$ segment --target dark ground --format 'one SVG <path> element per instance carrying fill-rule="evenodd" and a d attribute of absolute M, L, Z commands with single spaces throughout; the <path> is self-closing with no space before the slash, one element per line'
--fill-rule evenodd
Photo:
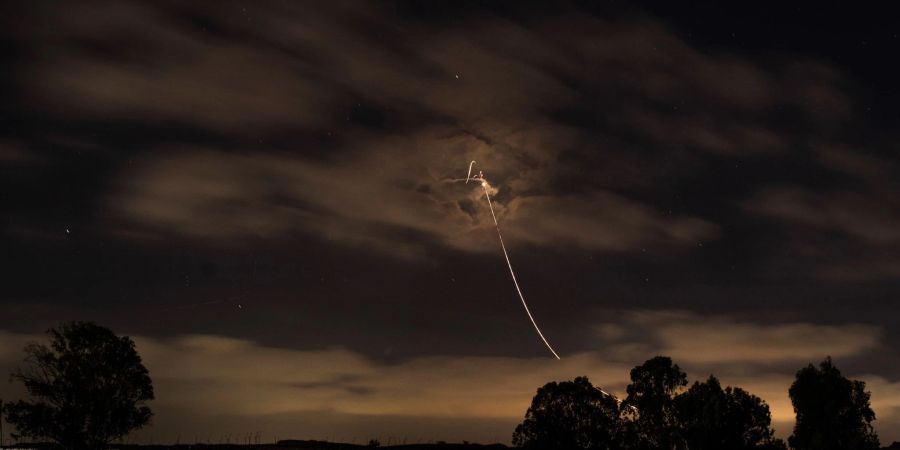
<path fill-rule="evenodd" d="M 287 440 L 280 441 L 276 444 L 190 444 L 168 445 L 111 445 L 109 448 L 123 450 L 253 450 L 257 449 L 264 450 L 331 450 L 376 448 L 365 445 L 309 440 Z M 416 450 L 436 449 L 447 450 L 494 450 L 509 449 L 505 444 L 492 444 L 488 445 L 476 444 L 446 443 L 434 443 L 430 444 L 389 445 L 376 447 L 381 449 Z M 54 445 L 46 444 L 22 443 L 15 446 L 5 446 L 4 449 L 52 449 Z"/>
<path fill-rule="evenodd" d="M 252 450 L 256 449 L 267 450 L 291 450 L 295 449 L 314 450 L 332 450 L 351 449 L 374 448 L 366 445 L 320 441 L 289 440 L 280 441 L 276 444 L 257 444 L 253 445 L 235 444 L 190 444 L 168 445 L 128 445 L 110 446 L 114 449 L 125 450 Z M 376 447 L 382 449 L 415 450 L 497 450 L 507 449 L 511 448 L 502 444 L 491 444 L 487 445 L 477 444 L 443 443 L 435 443 L 431 444 L 417 444 L 382 446 Z M 17 448 L 21 449 L 54 448 L 47 444 L 21 444 L 14 447 L 10 446 L 1 447 L 8 449 Z M 895 442 L 890 445 L 882 448 L 882 450 L 900 450 L 900 442 Z"/>

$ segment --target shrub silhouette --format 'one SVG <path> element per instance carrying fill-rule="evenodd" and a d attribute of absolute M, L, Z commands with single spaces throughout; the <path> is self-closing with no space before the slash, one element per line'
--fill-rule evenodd
<path fill-rule="evenodd" d="M 586 377 L 578 377 L 572 381 L 548 383 L 539 389 L 526 413 L 524 421 L 516 427 L 512 439 L 515 446 L 531 449 L 621 449 L 623 425 L 616 400 L 601 393 L 599 389 L 595 388 Z"/>
<path fill-rule="evenodd" d="M 865 382 L 847 379 L 833 364 L 829 356 L 817 368 L 811 364 L 797 372 L 795 381 L 790 388 L 789 393 L 797 418 L 793 434 L 789 439 L 790 446 L 797 450 L 874 450 L 879 448 L 879 441 L 872 425 L 876 415 L 869 405 L 870 393 L 865 391 Z"/>
<path fill-rule="evenodd" d="M 154 397 L 151 380 L 136 351 L 133 341 L 127 337 L 118 337 L 109 329 L 87 322 L 71 322 L 49 330 L 50 345 L 34 343 L 26 347 L 26 366 L 15 371 L 11 378 L 23 382 L 31 398 L 29 401 L 17 401 L 3 407 L 7 422 L 16 426 L 17 436 L 52 440 L 67 449 L 77 450 L 98 448 L 148 423 L 153 413 L 144 403 Z"/>
<path fill-rule="evenodd" d="M 768 405 L 758 397 L 750 394 L 740 388 L 727 387 L 723 389 L 718 379 L 711 375 L 706 382 L 696 382 L 685 392 L 675 397 L 674 402 L 679 420 L 680 433 L 690 450 L 713 450 L 726 449 L 737 450 L 771 448 L 785 448 L 783 441 L 774 439 L 774 432 L 771 426 L 771 417 Z"/>

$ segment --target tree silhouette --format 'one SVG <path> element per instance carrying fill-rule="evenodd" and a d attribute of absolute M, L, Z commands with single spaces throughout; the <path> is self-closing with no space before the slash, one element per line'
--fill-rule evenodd
<path fill-rule="evenodd" d="M 724 449 L 737 450 L 771 448 L 785 448 L 782 441 L 774 439 L 769 408 L 767 404 L 759 398 L 739 388 L 728 387 L 723 390 L 718 379 L 711 375 L 706 382 L 696 382 L 685 392 L 675 397 L 674 402 L 678 414 L 682 436 L 691 450 L 715 450 Z"/>
<path fill-rule="evenodd" d="M 12 378 L 23 382 L 31 397 L 30 401 L 18 401 L 3 407 L 7 421 L 17 427 L 17 436 L 52 440 L 67 449 L 90 449 L 104 447 L 106 443 L 148 423 L 152 413 L 144 403 L 154 397 L 150 376 L 135 349 L 133 341 L 127 337 L 118 337 L 109 329 L 87 322 L 71 322 L 47 331 L 52 340 L 49 345 L 34 343 L 26 347 L 26 367 L 14 371 Z"/>
<path fill-rule="evenodd" d="M 623 404 L 623 410 L 634 417 L 634 432 L 638 434 L 630 439 L 637 448 L 668 450 L 675 449 L 682 440 L 678 428 L 678 419 L 672 397 L 682 388 L 687 385 L 686 375 L 669 357 L 657 356 L 632 369 L 630 373 L 631 382 L 626 389 L 628 395 Z"/>
<path fill-rule="evenodd" d="M 865 391 L 865 382 L 846 379 L 833 364 L 829 356 L 817 368 L 811 364 L 797 372 L 795 381 L 790 388 L 789 393 L 796 415 L 796 422 L 793 435 L 788 439 L 792 448 L 798 450 L 874 450 L 879 448 L 879 442 L 872 425 L 876 415 L 869 405 L 870 393 Z"/>
<path fill-rule="evenodd" d="M 602 393 L 590 383 L 587 377 L 579 377 L 570 382 L 550 382 L 539 389 L 526 413 L 524 421 L 516 427 L 512 438 L 514 446 L 532 449 L 552 450 L 559 449 L 606 449 L 611 450 L 621 448 L 623 425 L 616 400 Z"/>

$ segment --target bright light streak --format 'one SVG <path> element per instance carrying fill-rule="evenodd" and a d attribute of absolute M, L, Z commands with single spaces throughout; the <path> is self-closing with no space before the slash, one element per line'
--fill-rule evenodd
<path fill-rule="evenodd" d="M 479 180 L 483 188 L 495 226 L 504 256 L 513 282 L 522 304 L 535 330 L 545 345 L 557 360 L 561 359 L 560 357 L 542 333 L 527 304 L 521 289 L 518 283 L 505 246 L 497 218 L 493 209 L 489 191 L 489 184 L 481 172 L 473 178 L 471 176 L 471 170 L 476 161 L 471 161 L 469 168 L 469 173 L 466 179 L 466 183 L 471 179 Z"/>

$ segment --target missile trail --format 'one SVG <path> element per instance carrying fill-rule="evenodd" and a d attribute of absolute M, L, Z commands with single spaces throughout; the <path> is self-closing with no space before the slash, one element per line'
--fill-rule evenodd
<path fill-rule="evenodd" d="M 603 395 L 611 398 L 620 406 L 624 403 L 623 401 L 618 399 L 615 395 L 609 393 L 599 387 L 594 387 Z M 639 412 L 637 408 L 635 406 L 631 405 L 625 405 L 634 412 L 637 413 Z"/>
<path fill-rule="evenodd" d="M 545 345 L 557 360 L 561 359 L 560 357 L 550 344 L 543 334 L 530 311 L 523 294 L 518 283 L 505 246 L 502 236 L 497 218 L 493 209 L 487 182 L 483 177 L 484 174 L 480 173 L 473 178 L 479 180 L 483 188 L 492 216 L 504 256 L 513 282 L 524 309 L 537 333 Z M 471 168 L 475 161 L 470 164 L 469 174 L 471 175 Z M 467 181 L 471 178 L 467 177 Z"/>

